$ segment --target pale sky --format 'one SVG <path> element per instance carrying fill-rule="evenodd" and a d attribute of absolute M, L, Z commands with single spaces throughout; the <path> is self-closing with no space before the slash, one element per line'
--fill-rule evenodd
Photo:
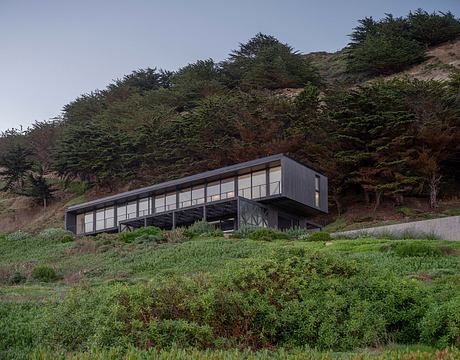
<path fill-rule="evenodd" d="M 303 53 L 314 51 L 334 51 L 344 47 L 357 20 L 367 16 L 382 18 L 386 12 L 400 16 L 418 8 L 430 11 L 451 11 L 460 18 L 460 0 L 347 0 L 231 0 L 156 0 L 39 0 L 0 0 L 0 121 L 0 130 L 30 124 L 37 120 L 46 120 L 60 114 L 63 106 L 83 93 L 105 88 L 109 82 L 139 68 L 154 67 L 172 70 L 200 59 L 212 58 L 217 61 L 224 60 L 230 51 L 259 32 L 272 35 Z"/>

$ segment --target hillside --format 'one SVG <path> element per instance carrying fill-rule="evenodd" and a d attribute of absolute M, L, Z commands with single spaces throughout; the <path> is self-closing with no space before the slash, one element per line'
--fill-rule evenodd
<path fill-rule="evenodd" d="M 243 355 L 232 348 L 246 351 L 248 358 L 276 358 L 285 351 L 283 358 L 360 358 L 429 359 L 434 358 L 451 359 L 458 355 L 458 350 L 436 350 L 458 342 L 460 326 L 456 317 L 460 292 L 460 242 L 374 239 L 314 241 L 298 241 L 300 234 L 291 234 L 291 239 L 272 240 L 278 233 L 264 234 L 263 241 L 248 233 L 249 238 L 226 239 L 199 226 L 190 233 L 179 231 L 163 234 L 154 229 L 127 236 L 109 235 L 74 240 L 65 237 L 65 233 L 50 230 L 37 237 L 0 237 L 0 357 L 22 359 L 33 353 L 41 359 L 54 359 L 59 354 L 74 354 L 72 358 L 120 358 L 127 350 L 132 358 L 184 358 L 180 348 L 192 346 L 197 350 L 186 353 L 209 358 L 236 358 Z M 53 269 L 53 273 L 35 270 L 44 265 Z M 247 352 L 249 348 L 260 352 Z"/>

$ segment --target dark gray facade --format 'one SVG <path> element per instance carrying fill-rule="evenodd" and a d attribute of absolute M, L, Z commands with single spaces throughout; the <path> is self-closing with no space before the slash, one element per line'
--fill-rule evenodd
<path fill-rule="evenodd" d="M 328 212 L 327 177 L 282 154 L 278 154 L 182 178 L 72 206 L 66 210 L 65 223 L 67 229 L 79 235 L 88 235 L 103 232 L 115 232 L 133 229 L 144 226 L 157 226 L 166 229 L 189 225 L 198 220 L 203 219 L 215 224 L 225 230 L 234 230 L 248 225 L 265 227 L 286 228 L 294 226 L 305 227 L 319 227 L 309 220 L 313 215 Z"/>

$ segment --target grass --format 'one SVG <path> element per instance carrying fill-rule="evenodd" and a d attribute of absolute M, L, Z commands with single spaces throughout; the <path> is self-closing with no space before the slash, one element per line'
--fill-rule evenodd
<path fill-rule="evenodd" d="M 96 350 L 80 353 L 61 353 L 57 350 L 38 349 L 27 343 L 9 349 L 7 341 L 13 341 L 10 334 L 32 331 L 44 312 L 66 297 L 73 287 L 102 288 L 115 283 L 121 283 L 131 286 L 138 284 L 159 284 L 176 279 L 189 278 L 218 279 L 245 269 L 253 261 L 272 258 L 291 251 L 303 251 L 333 254 L 383 272 L 389 270 L 405 281 L 415 283 L 439 296 L 451 297 L 452 292 L 460 295 L 460 242 L 432 240 L 399 240 L 369 237 L 352 240 L 344 239 L 334 239 L 329 242 L 309 242 L 286 240 L 262 241 L 246 239 L 233 239 L 196 237 L 189 241 L 175 244 L 132 243 L 128 244 L 114 240 L 87 238 L 74 242 L 62 243 L 35 237 L 14 241 L 0 235 L 0 269 L 6 270 L 2 274 L 18 270 L 27 278 L 23 284 L 11 285 L 0 278 L 0 319 L 4 308 L 4 314 L 11 318 L 7 323 L 15 324 L 0 331 L 0 358 L 22 358 L 26 355 L 38 359 L 51 359 L 67 357 L 73 359 L 107 359 L 118 358 L 141 359 L 178 359 L 182 358 L 233 359 L 239 358 L 254 359 L 280 358 L 291 359 L 346 359 L 350 358 L 369 359 L 429 359 L 433 358 L 448 359 L 458 358 L 459 354 L 455 349 L 438 354 L 435 349 L 421 345 L 358 350 L 348 353 L 317 352 L 310 349 L 299 349 L 252 352 L 248 350 L 192 350 L 174 349 L 155 351 L 132 349 L 128 351 L 117 349 Z M 46 284 L 31 277 L 32 268 L 42 265 L 53 266 L 59 278 Z M 424 256 L 412 256 L 413 248 Z M 404 252 L 398 251 L 402 245 Z"/>

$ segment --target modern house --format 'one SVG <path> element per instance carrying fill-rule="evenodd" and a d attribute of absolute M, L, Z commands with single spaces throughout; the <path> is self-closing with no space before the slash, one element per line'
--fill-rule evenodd
<path fill-rule="evenodd" d="M 309 220 L 315 214 L 328 213 L 328 186 L 326 177 L 283 154 L 278 154 L 205 172 L 72 206 L 66 210 L 65 225 L 67 229 L 79 235 L 89 235 L 104 232 L 112 232 L 127 231 L 145 226 L 155 226 L 166 229 L 190 225 L 199 220 L 205 220 L 215 224 L 223 230 L 234 230 L 246 226 L 270 227 L 283 229 L 295 226 L 311 228 L 320 227 Z"/>

